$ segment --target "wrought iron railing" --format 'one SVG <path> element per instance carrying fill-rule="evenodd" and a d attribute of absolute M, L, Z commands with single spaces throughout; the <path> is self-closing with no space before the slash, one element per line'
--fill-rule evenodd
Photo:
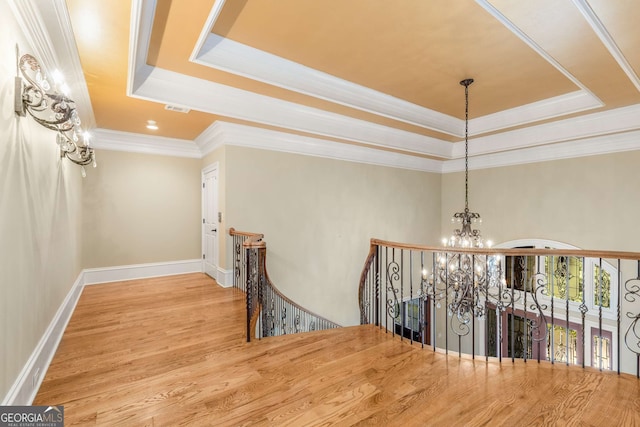
<path fill-rule="evenodd" d="M 370 251 L 360 278 L 359 297 L 361 324 L 376 324 L 391 333 L 437 351 L 483 358 L 535 360 L 595 367 L 600 370 L 634 373 L 640 378 L 640 253 L 562 249 L 472 249 L 444 248 L 405 244 L 372 239 Z"/>
<path fill-rule="evenodd" d="M 229 234 L 233 237 L 234 259 L 234 287 L 246 292 L 247 320 L 247 342 L 254 338 L 260 338 L 336 328 L 341 326 L 302 307 L 285 296 L 274 286 L 269 278 L 266 268 L 266 245 L 261 234 L 235 231 L 232 227 Z"/>
<path fill-rule="evenodd" d="M 238 231 L 233 228 L 230 228 L 229 233 L 232 239 L 234 263 L 233 278 L 233 287 L 246 292 L 246 251 L 243 246 L 244 242 L 261 242 L 264 236 L 262 234 Z"/>

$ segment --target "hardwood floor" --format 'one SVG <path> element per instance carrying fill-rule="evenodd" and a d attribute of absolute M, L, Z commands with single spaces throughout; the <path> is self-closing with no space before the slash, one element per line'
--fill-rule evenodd
<path fill-rule="evenodd" d="M 511 425 L 640 426 L 640 381 L 633 377 L 544 363 L 489 363 L 447 356 L 402 341 L 372 326 L 360 326 L 273 338 L 246 344 L 244 333 L 244 296 L 240 291 L 222 288 L 202 273 L 88 286 L 84 290 L 34 403 L 38 405 L 65 405 L 65 425 L 105 425 L 110 426 L 175 425 L 363 425 L 404 426 Z"/>

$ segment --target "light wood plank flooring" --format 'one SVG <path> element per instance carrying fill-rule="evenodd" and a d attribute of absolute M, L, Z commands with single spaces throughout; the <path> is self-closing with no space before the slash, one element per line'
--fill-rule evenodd
<path fill-rule="evenodd" d="M 142 426 L 213 425 L 281 425 L 482 426 L 487 425 L 640 426 L 640 381 L 632 377 L 544 363 L 489 363 L 447 356 L 402 341 L 372 326 L 360 326 L 267 339 L 247 344 L 244 335 L 244 297 L 240 291 L 222 288 L 202 273 L 86 286 L 34 403 L 38 405 L 64 404 L 66 425 Z"/>

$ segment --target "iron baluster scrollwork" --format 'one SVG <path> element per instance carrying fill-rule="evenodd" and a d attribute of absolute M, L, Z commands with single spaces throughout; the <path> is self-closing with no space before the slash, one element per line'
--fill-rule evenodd
<path fill-rule="evenodd" d="M 534 302 L 528 307 L 536 312 L 536 319 L 531 321 L 531 336 L 533 341 L 540 342 L 546 340 L 548 335 L 547 322 L 545 311 L 548 307 L 547 304 L 541 303 L 539 299 L 541 295 L 546 296 L 548 295 L 547 288 L 547 276 L 539 271 L 531 277 L 533 292 L 530 294 Z"/>
<path fill-rule="evenodd" d="M 298 315 L 297 313 L 294 319 L 294 332 L 296 333 L 300 333 L 302 329 L 301 328 L 301 321 L 299 313 Z"/>
<path fill-rule="evenodd" d="M 285 335 L 287 334 L 287 308 L 286 306 L 281 308 L 281 320 L 282 334 Z"/>
<path fill-rule="evenodd" d="M 274 336 L 275 334 L 276 323 L 275 316 L 275 302 L 273 298 L 270 298 L 270 303 L 264 309 L 267 314 L 266 317 L 265 327 L 265 331 L 263 332 L 263 336 Z"/>
<path fill-rule="evenodd" d="M 625 314 L 631 321 L 631 322 L 625 332 L 624 337 L 625 343 L 628 349 L 637 355 L 640 361 L 640 311 L 636 313 L 629 311 Z M 624 298 L 627 302 L 634 303 L 640 300 L 640 261 L 638 261 L 638 277 L 629 279 L 625 283 L 625 293 Z M 640 364 L 639 366 L 639 375 L 640 373 Z"/>
<path fill-rule="evenodd" d="M 394 286 L 394 282 L 400 282 L 400 267 L 398 263 L 394 260 L 389 263 L 388 264 L 386 269 L 387 273 L 387 287 L 386 285 L 387 292 L 392 292 L 393 299 L 387 299 L 387 313 L 395 320 L 399 318 L 400 312 L 400 302 L 398 296 L 399 289 Z"/>
<path fill-rule="evenodd" d="M 242 241 L 237 237 L 239 236 L 234 236 L 234 250 L 235 254 L 234 267 L 234 283 L 236 287 L 241 286 L 241 271 L 242 261 L 241 257 L 242 253 Z"/>

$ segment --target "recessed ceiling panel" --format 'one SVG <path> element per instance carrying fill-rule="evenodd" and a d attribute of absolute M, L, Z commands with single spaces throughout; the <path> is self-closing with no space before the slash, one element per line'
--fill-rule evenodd
<path fill-rule="evenodd" d="M 605 108 L 609 109 L 640 102 L 640 95 L 624 72 L 574 2 L 570 0 L 537 0 L 533 2 L 515 2 L 508 0 L 491 0 L 491 4 L 495 6 L 510 20 L 521 29 L 603 102 Z M 640 16 L 640 2 L 625 2 L 629 4 L 634 3 L 636 7 L 628 7 L 624 9 L 630 14 L 635 9 L 635 17 Z M 622 19 L 612 23 L 612 28 L 618 28 L 626 20 Z M 637 39 L 638 30 L 635 36 L 623 37 L 623 39 Z"/>
<path fill-rule="evenodd" d="M 409 0 L 398 2 L 383 0 L 336 0 L 314 1 L 284 0 L 263 0 L 243 2 L 227 2 L 213 29 L 214 33 L 343 79 L 458 118 L 462 118 L 460 80 L 472 76 L 476 81 L 473 87 L 474 113 L 477 117 L 575 91 L 577 87 L 543 58 L 473 0 L 456 1 L 444 0 Z"/>

